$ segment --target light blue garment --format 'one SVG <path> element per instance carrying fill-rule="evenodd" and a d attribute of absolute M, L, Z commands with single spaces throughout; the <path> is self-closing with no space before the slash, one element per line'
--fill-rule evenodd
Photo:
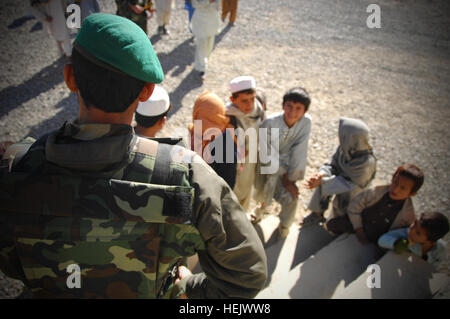
<path fill-rule="evenodd" d="M 393 250 L 395 242 L 400 239 L 408 239 L 408 228 L 401 228 L 392 230 L 379 237 L 378 244 L 380 247 Z M 446 244 L 443 240 L 438 240 L 434 246 L 427 252 L 427 260 L 435 269 L 441 263 L 447 259 Z M 421 257 L 422 257 L 422 245 L 418 243 L 409 246 L 408 249 L 413 253 Z"/>

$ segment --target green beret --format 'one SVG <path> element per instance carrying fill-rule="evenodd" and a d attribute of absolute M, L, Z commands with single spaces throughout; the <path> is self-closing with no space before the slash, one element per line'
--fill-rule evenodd
<path fill-rule="evenodd" d="M 130 20 L 116 15 L 101 13 L 90 14 L 84 21 L 81 28 L 75 40 L 74 49 L 92 62 L 105 68 L 124 73 L 128 75 L 143 81 L 157 84 L 162 82 L 164 78 L 164 74 L 158 58 L 149 39 L 145 33 L 140 27 Z"/>

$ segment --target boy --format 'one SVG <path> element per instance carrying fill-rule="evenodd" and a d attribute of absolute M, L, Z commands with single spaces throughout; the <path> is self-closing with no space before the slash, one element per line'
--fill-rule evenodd
<path fill-rule="evenodd" d="M 161 130 L 165 124 L 167 119 L 167 114 L 171 108 L 169 97 L 165 89 L 159 86 L 155 86 L 153 93 L 147 101 L 139 103 L 138 107 L 135 113 L 135 119 L 136 123 L 135 130 L 136 134 L 143 137 L 155 137 L 157 132 Z"/>
<path fill-rule="evenodd" d="M 381 236 L 377 242 L 380 247 L 394 250 L 397 254 L 407 250 L 421 257 L 436 268 L 442 262 L 446 259 L 446 247 L 445 242 L 439 239 L 444 237 L 449 230 L 449 223 L 447 217 L 440 213 L 434 212 L 432 213 L 426 213 L 421 215 L 420 219 L 415 221 L 409 228 L 404 228 L 393 230 Z"/>
<path fill-rule="evenodd" d="M 257 209 L 252 217 L 254 224 L 260 221 L 265 209 L 274 197 L 281 204 L 282 208 L 280 215 L 279 236 L 282 238 L 287 236 L 290 227 L 294 220 L 297 207 L 299 190 L 295 183 L 304 178 L 307 161 L 307 151 L 311 128 L 311 117 L 307 113 L 311 100 L 309 95 L 305 89 L 299 87 L 291 89 L 285 93 L 282 104 L 283 108 L 283 112 L 274 115 L 265 120 L 261 128 L 267 128 L 269 133 L 273 127 L 279 129 L 279 141 L 278 150 L 271 144 L 271 152 L 276 152 L 279 157 L 279 170 L 274 174 L 266 175 L 258 174 L 256 179 L 255 186 L 256 192 L 255 199 L 261 203 L 261 207 Z"/>
<path fill-rule="evenodd" d="M 256 82 L 254 78 L 250 76 L 240 76 L 230 81 L 230 90 L 232 95 L 230 97 L 231 102 L 226 105 L 226 114 L 230 119 L 230 123 L 233 127 L 242 129 L 246 131 L 250 128 L 254 129 L 257 136 L 259 127 L 264 119 L 264 111 L 259 101 L 255 99 L 256 93 Z M 252 150 L 256 150 L 258 141 L 252 141 L 257 145 L 249 145 L 248 137 L 246 134 L 245 139 L 245 145 L 240 146 L 240 156 L 245 156 L 245 161 L 242 163 L 238 163 L 237 168 L 236 183 L 233 190 L 237 196 L 242 207 L 247 211 L 249 207 L 251 197 L 252 187 L 254 183 L 257 159 L 250 158 L 249 147 L 252 147 Z M 240 141 L 238 135 L 238 142 Z"/>
<path fill-rule="evenodd" d="M 334 234 L 349 233 L 355 232 L 359 241 L 363 244 L 368 242 L 377 243 L 379 237 L 391 229 L 407 227 L 415 221 L 414 209 L 411 197 L 416 195 L 423 183 L 424 179 L 424 174 L 418 167 L 412 164 L 405 164 L 397 168 L 394 174 L 390 185 L 378 186 L 362 192 L 352 199 L 347 210 L 348 214 L 331 219 L 326 224 L 326 228 Z"/>
<path fill-rule="evenodd" d="M 369 142 L 369 127 L 362 121 L 357 119 L 341 117 L 339 121 L 339 127 L 338 131 L 339 141 L 339 146 L 331 157 L 330 161 L 321 167 L 318 173 L 314 174 L 305 184 L 306 188 L 315 190 L 308 206 L 311 213 L 303 219 L 302 226 L 306 226 L 326 221 L 323 215 L 328 206 L 331 197 L 334 196 L 332 207 L 332 216 L 339 216 L 344 214 L 351 199 L 364 190 L 368 188 L 376 173 L 376 160 Z"/>

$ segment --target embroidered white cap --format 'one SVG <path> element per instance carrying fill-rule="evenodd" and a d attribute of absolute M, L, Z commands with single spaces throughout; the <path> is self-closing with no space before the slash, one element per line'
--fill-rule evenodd
<path fill-rule="evenodd" d="M 139 102 L 136 112 L 143 116 L 153 117 L 160 115 L 164 113 L 169 109 L 170 103 L 169 96 L 166 90 L 160 86 L 156 85 L 152 94 L 148 100 L 144 102 Z"/>
<path fill-rule="evenodd" d="M 231 93 L 239 92 L 245 90 L 252 89 L 256 89 L 256 82 L 254 78 L 250 76 L 239 76 L 230 81 L 230 89 Z"/>

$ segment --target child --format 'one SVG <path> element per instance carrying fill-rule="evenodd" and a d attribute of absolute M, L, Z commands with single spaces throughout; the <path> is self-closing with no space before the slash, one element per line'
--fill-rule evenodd
<path fill-rule="evenodd" d="M 57 43 L 62 56 L 66 57 L 70 57 L 72 53 L 72 44 L 68 28 L 67 27 L 65 15 L 65 8 L 63 5 L 61 0 L 30 0 L 31 6 L 32 14 L 43 23 L 45 29 L 49 35 L 51 34 Z"/>
<path fill-rule="evenodd" d="M 391 229 L 407 227 L 415 221 L 414 209 L 411 197 L 416 195 L 423 183 L 424 179 L 423 173 L 417 166 L 410 164 L 404 164 L 398 168 L 392 178 L 391 184 L 372 188 L 362 192 L 352 199 L 345 215 L 333 218 L 326 223 L 326 228 L 334 234 L 349 233 L 355 232 L 359 241 L 364 244 L 368 241 L 373 243 L 377 243 L 379 237 Z"/>
<path fill-rule="evenodd" d="M 311 100 L 306 90 L 299 87 L 288 90 L 283 98 L 283 112 L 274 115 L 266 119 L 261 127 L 268 129 L 269 134 L 272 128 L 279 128 L 279 142 L 278 149 L 272 145 L 270 147 L 272 151 L 279 155 L 279 168 L 276 173 L 264 175 L 258 173 L 255 183 L 255 199 L 261 203 L 261 207 L 257 209 L 252 217 L 254 224 L 260 221 L 265 209 L 270 203 L 273 197 L 280 203 L 282 207 L 280 215 L 280 224 L 278 229 L 280 238 L 286 237 L 290 227 L 294 220 L 297 207 L 298 197 L 299 192 L 295 182 L 303 179 L 305 172 L 307 161 L 307 151 L 311 128 L 311 117 L 307 113 Z"/>
<path fill-rule="evenodd" d="M 204 80 L 207 67 L 207 61 L 214 47 L 215 35 L 219 33 L 220 27 L 220 4 L 219 0 L 192 0 L 192 5 L 195 10 L 193 14 L 191 26 L 195 39 L 195 63 L 194 67 L 196 71 L 198 71 L 202 80 Z"/>
<path fill-rule="evenodd" d="M 157 19 L 158 27 L 157 33 L 160 35 L 168 35 L 169 33 L 166 27 L 169 23 L 170 21 L 171 11 L 173 4 L 173 0 L 156 0 L 155 3 L 155 7 L 157 15 Z"/>
<path fill-rule="evenodd" d="M 229 20 L 229 24 L 233 27 L 236 19 L 238 6 L 238 0 L 222 0 L 222 20 L 224 23 L 227 16 L 229 12 L 230 15 Z"/>
<path fill-rule="evenodd" d="M 196 99 L 193 111 L 193 118 L 194 124 L 190 125 L 189 129 L 191 136 L 191 149 L 196 151 L 196 143 L 201 144 L 201 157 L 213 168 L 216 173 L 226 181 L 230 188 L 234 188 L 236 177 L 237 153 L 237 148 L 234 135 L 226 128 L 233 128 L 229 124 L 229 119 L 225 114 L 225 106 L 222 100 L 216 94 L 206 91 Z M 199 124 L 194 121 L 201 121 L 201 130 L 194 126 Z M 231 147 L 226 143 L 231 143 Z"/>
<path fill-rule="evenodd" d="M 309 204 L 308 209 L 313 211 L 303 219 L 302 225 L 305 226 L 325 221 L 323 214 L 327 208 L 331 196 L 336 195 L 333 201 L 333 216 L 339 216 L 344 214 L 351 199 L 365 189 L 374 178 L 376 170 L 376 159 L 372 152 L 372 149 L 369 143 L 369 129 L 365 123 L 359 120 L 350 118 L 341 118 L 339 122 L 339 145 L 336 151 L 331 158 L 330 163 L 325 165 L 320 168 L 318 173 L 314 174 L 306 183 L 306 188 L 315 190 Z"/>
<path fill-rule="evenodd" d="M 165 89 L 157 85 L 156 85 L 152 94 L 148 100 L 144 102 L 139 102 L 135 115 L 136 124 L 135 129 L 136 134 L 143 137 L 155 137 L 158 131 L 162 129 L 166 122 L 167 118 L 167 114 L 171 108 L 169 97 Z"/>
<path fill-rule="evenodd" d="M 255 99 L 256 91 L 256 82 L 254 78 L 250 76 L 240 76 L 230 81 L 231 103 L 226 104 L 226 114 L 230 119 L 230 124 L 235 128 L 240 128 L 246 131 L 251 128 L 256 131 L 256 137 L 260 126 L 264 119 L 264 111 L 259 101 Z M 245 145 L 238 146 L 243 151 L 239 151 L 238 155 L 246 158 L 244 162 L 237 165 L 236 183 L 233 190 L 237 196 L 242 207 L 247 211 L 250 203 L 252 188 L 254 183 L 257 159 L 251 158 L 249 150 L 250 145 L 253 150 L 257 150 L 257 145 L 258 141 L 252 141 L 257 144 L 252 146 L 246 138 Z M 238 142 L 243 139 L 238 137 Z"/>
<path fill-rule="evenodd" d="M 440 213 L 435 212 L 433 213 L 426 213 L 421 215 L 420 219 L 415 221 L 409 228 L 403 228 L 390 231 L 379 238 L 378 243 L 380 247 L 393 250 L 398 253 L 408 250 L 426 260 L 436 268 L 442 262 L 446 260 L 446 247 L 445 242 L 439 239 L 444 237 L 449 230 L 449 223 L 447 217 Z"/>

